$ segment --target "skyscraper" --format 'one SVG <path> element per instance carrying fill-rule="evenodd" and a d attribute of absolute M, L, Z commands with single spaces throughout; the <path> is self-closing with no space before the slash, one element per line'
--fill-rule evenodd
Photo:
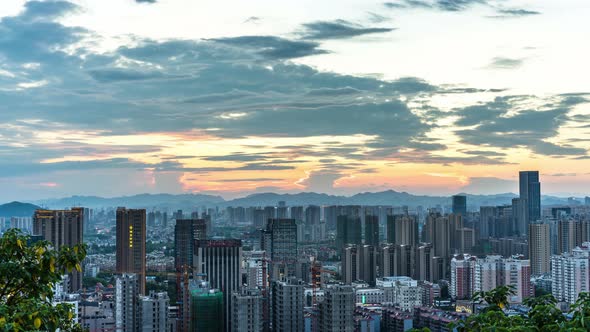
<path fill-rule="evenodd" d="M 550 259 L 551 255 L 550 232 L 550 225 L 543 223 L 531 223 L 529 226 L 529 232 L 528 236 L 529 240 L 529 254 L 531 269 L 531 273 L 534 275 L 544 274 L 550 272 Z"/>
<path fill-rule="evenodd" d="M 529 219 L 528 214 L 528 210 L 527 201 L 520 198 L 513 198 L 512 201 L 512 220 L 513 218 L 512 228 L 513 234 L 520 235 L 518 236 L 523 236 L 527 234 L 527 227 Z"/>
<path fill-rule="evenodd" d="M 204 274 L 213 288 L 220 289 L 223 293 L 223 303 L 224 307 L 223 314 L 225 325 L 225 331 L 231 331 L 231 318 L 230 320 L 232 294 L 238 291 L 242 282 L 241 278 L 242 248 L 242 244 L 241 240 L 233 239 L 225 239 L 223 240 L 195 240 L 194 267 L 193 272 L 196 274 Z"/>
<path fill-rule="evenodd" d="M 169 307 L 170 301 L 167 292 L 163 292 L 157 293 L 153 291 L 147 296 L 140 296 L 141 314 L 141 319 L 142 323 L 141 330 L 143 332 L 167 332 L 169 327 L 168 325 Z"/>
<path fill-rule="evenodd" d="M 389 244 L 382 247 L 380 251 L 379 260 L 379 273 L 380 277 L 399 276 L 403 276 L 414 277 L 416 260 L 416 248 L 411 245 L 401 245 Z"/>
<path fill-rule="evenodd" d="M 352 286 L 336 285 L 325 290 L 324 300 L 320 305 L 320 330 L 328 332 L 351 332 L 355 331 L 355 328 L 353 315 L 355 307 L 355 294 Z"/>
<path fill-rule="evenodd" d="M 204 331 L 217 332 L 228 331 L 224 319 L 224 311 L 226 307 L 224 300 L 224 295 L 220 290 L 211 288 L 209 283 L 205 281 L 197 281 L 193 280 L 190 285 L 191 318 L 190 325 L 190 332 L 199 332 Z"/>
<path fill-rule="evenodd" d="M 69 247 L 83 243 L 83 231 L 85 219 L 84 212 L 84 208 L 73 208 L 70 210 L 36 210 L 33 219 L 33 234 L 41 236 L 45 240 L 51 243 L 56 250 L 60 250 L 63 245 Z M 69 275 L 69 280 L 70 284 L 68 292 L 76 292 L 82 288 L 82 272 L 74 270 Z"/>
<path fill-rule="evenodd" d="M 575 248 L 577 244 L 576 242 L 577 234 L 576 234 L 579 227 L 577 227 L 578 223 L 573 220 L 558 220 L 557 224 L 558 230 L 558 254 L 568 253 Z"/>
<path fill-rule="evenodd" d="M 590 253 L 588 247 L 578 247 L 569 252 L 559 255 L 551 256 L 552 294 L 559 302 L 573 303 L 577 300 L 580 293 L 590 291 L 590 280 L 588 271 L 590 267 Z"/>
<path fill-rule="evenodd" d="M 193 263 L 194 240 L 202 239 L 206 239 L 208 234 L 207 223 L 204 219 L 177 219 L 175 227 L 175 266 L 178 272 L 182 272 L 185 266 L 191 267 Z"/>
<path fill-rule="evenodd" d="M 232 312 L 231 316 L 232 322 L 232 331 L 237 332 L 262 332 L 264 327 L 263 320 L 263 303 L 264 299 L 259 289 L 248 289 L 233 293 L 232 302 Z"/>
<path fill-rule="evenodd" d="M 279 280 L 281 275 L 286 276 L 295 276 L 295 266 L 298 256 L 298 247 L 297 224 L 295 219 L 269 219 L 266 228 L 261 235 L 261 249 L 267 252 L 271 259 L 271 278 L 275 280 Z"/>
<path fill-rule="evenodd" d="M 480 220 L 479 224 L 480 234 L 480 238 L 485 239 L 494 235 L 493 229 L 498 216 L 498 211 L 497 207 L 493 206 L 480 206 Z"/>
<path fill-rule="evenodd" d="M 450 218 L 438 214 L 429 214 L 425 227 L 426 242 L 432 243 L 434 251 L 434 256 L 442 257 L 450 261 L 451 251 L 452 229 Z"/>
<path fill-rule="evenodd" d="M 365 215 L 365 244 L 375 246 L 379 245 L 379 217 L 376 215 Z"/>
<path fill-rule="evenodd" d="M 304 331 L 304 287 L 305 283 L 298 279 L 292 277 L 282 281 L 274 281 L 272 289 L 272 328 L 274 331 L 289 332 L 299 332 Z"/>
<path fill-rule="evenodd" d="M 305 208 L 305 230 L 306 228 L 305 234 L 308 235 L 307 240 L 312 241 L 316 241 L 320 240 L 321 230 L 320 228 L 321 210 L 319 206 L 311 205 Z"/>
<path fill-rule="evenodd" d="M 345 284 L 350 284 L 356 281 L 363 281 L 371 285 L 375 285 L 375 281 L 377 277 L 378 253 L 374 246 L 366 245 L 350 245 L 343 248 L 341 259 L 342 265 L 342 279 Z"/>
<path fill-rule="evenodd" d="M 142 209 L 127 209 L 123 207 L 118 207 L 116 214 L 116 272 L 120 274 L 127 273 L 136 273 L 139 283 L 139 290 L 140 294 L 145 295 L 146 264 L 146 210 Z"/>
<path fill-rule="evenodd" d="M 336 245 L 338 249 L 342 248 L 345 244 L 362 244 L 362 225 L 360 217 L 356 216 L 343 215 L 339 215 L 337 218 Z"/>
<path fill-rule="evenodd" d="M 452 213 L 457 214 L 461 214 L 462 216 L 466 216 L 467 210 L 467 199 L 465 195 L 456 195 L 452 196 Z"/>
<path fill-rule="evenodd" d="M 526 200 L 527 213 L 530 222 L 538 221 L 541 217 L 541 192 L 539 176 L 539 171 L 521 171 L 519 174 L 519 181 L 520 199 Z"/>
<path fill-rule="evenodd" d="M 131 273 L 131 274 L 124 273 L 121 275 L 116 277 L 115 288 L 115 325 L 116 331 L 127 332 L 140 332 L 141 330 L 140 292 L 139 287 L 140 284 L 139 275 Z"/>
<path fill-rule="evenodd" d="M 416 216 L 412 215 L 397 215 L 393 216 L 389 215 L 387 217 L 387 243 L 399 245 L 414 245 L 418 244 L 418 222 Z"/>
<path fill-rule="evenodd" d="M 189 327 L 190 311 L 190 296 L 188 287 L 183 287 L 184 279 L 188 277 L 192 271 L 195 240 L 207 238 L 208 228 L 208 224 L 206 220 L 202 219 L 177 219 L 174 230 L 175 242 L 175 269 L 177 273 L 177 291 L 182 290 L 182 296 L 185 300 L 179 302 L 180 311 L 182 315 L 181 325 Z"/>

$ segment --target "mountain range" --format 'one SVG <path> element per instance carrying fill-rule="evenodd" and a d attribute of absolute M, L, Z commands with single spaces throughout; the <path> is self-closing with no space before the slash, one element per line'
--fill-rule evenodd
<path fill-rule="evenodd" d="M 28 203 L 15 202 L 11 202 L 6 204 L 0 205 L 0 217 L 6 217 L 4 218 L 15 217 L 31 217 L 36 209 L 40 208 L 39 206 Z"/>
<path fill-rule="evenodd" d="M 201 206 L 213 207 L 242 206 L 266 206 L 275 205 L 280 201 L 285 201 L 288 206 L 303 205 L 386 205 L 401 206 L 406 205 L 412 207 L 418 206 L 431 207 L 438 205 L 447 206 L 451 204 L 451 196 L 438 196 L 416 195 L 405 192 L 399 192 L 392 190 L 360 193 L 350 196 L 341 196 L 310 192 L 305 192 L 293 194 L 260 193 L 230 200 L 226 200 L 219 196 L 200 194 L 145 194 L 108 198 L 93 196 L 77 196 L 55 199 L 48 199 L 29 202 L 28 208 L 21 207 L 26 213 L 34 206 L 41 206 L 45 208 L 60 209 L 75 206 L 82 206 L 92 208 L 125 206 L 131 208 L 144 208 L 148 209 L 157 208 L 182 209 L 188 211 Z M 476 208 L 480 206 L 485 206 L 511 204 L 511 200 L 518 196 L 513 193 L 504 193 L 491 195 L 476 195 L 466 194 L 468 207 Z M 569 203 L 566 198 L 543 195 L 542 200 L 542 205 L 560 205 Z M 2 208 L 21 213 L 18 206 L 14 202 L 0 207 L 0 216 L 2 216 Z"/>

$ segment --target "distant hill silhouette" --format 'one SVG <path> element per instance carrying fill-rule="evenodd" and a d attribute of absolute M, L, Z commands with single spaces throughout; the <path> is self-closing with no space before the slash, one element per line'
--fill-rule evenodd
<path fill-rule="evenodd" d="M 39 206 L 28 203 L 15 202 L 7 203 L 7 204 L 0 205 L 0 217 L 32 217 L 35 210 L 40 208 Z"/>
<path fill-rule="evenodd" d="M 225 200 L 219 196 L 199 194 L 145 194 L 108 198 L 93 196 L 75 196 L 57 199 L 49 199 L 31 202 L 47 208 L 60 209 L 78 206 L 93 208 L 125 206 L 131 208 L 158 208 L 181 209 L 185 211 L 193 211 L 196 207 L 259 206 L 266 206 L 275 205 L 280 201 L 285 201 L 288 206 L 303 205 L 384 205 L 417 207 L 415 206 L 432 207 L 437 205 L 449 206 L 451 202 L 451 196 L 438 196 L 416 195 L 405 192 L 398 192 L 393 190 L 378 192 L 366 192 L 348 196 L 333 195 L 311 192 L 304 192 L 292 194 L 266 193 L 258 193 L 231 200 Z M 519 196 L 513 193 L 502 193 L 490 195 L 476 195 L 466 194 L 468 207 L 472 209 L 481 206 L 490 206 L 511 204 L 512 199 Z M 543 195 L 542 204 L 546 206 L 567 204 L 567 198 Z M 580 197 L 579 201 L 584 202 Z"/>
<path fill-rule="evenodd" d="M 121 206 L 131 208 L 147 208 L 145 209 L 155 208 L 170 207 L 182 209 L 192 209 L 198 206 L 214 206 L 224 202 L 223 198 L 219 196 L 196 194 L 181 194 L 177 195 L 171 194 L 141 194 L 137 195 L 108 198 L 93 196 L 75 196 L 57 199 L 46 199 L 33 202 L 49 208 L 58 209 L 69 208 L 75 206 L 79 206 L 93 208 Z"/>

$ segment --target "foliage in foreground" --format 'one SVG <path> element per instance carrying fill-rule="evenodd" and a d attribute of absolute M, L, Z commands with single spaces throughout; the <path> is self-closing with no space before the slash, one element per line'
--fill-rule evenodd
<path fill-rule="evenodd" d="M 73 315 L 70 304 L 52 304 L 55 284 L 60 281 L 63 275 L 75 269 L 81 271 L 80 264 L 86 254 L 86 246 L 63 247 L 58 251 L 54 250 L 48 241 L 40 241 L 32 245 L 28 244 L 29 238 L 16 229 L 10 229 L 0 239 L 0 331 L 54 331 L 58 329 L 62 331 L 82 331 L 81 327 L 73 322 Z"/>
<path fill-rule="evenodd" d="M 450 326 L 461 332 L 466 331 L 493 331 L 497 332 L 510 331 L 526 332 L 573 331 L 590 331 L 590 293 L 581 293 L 576 303 L 572 305 L 568 313 L 573 317 L 568 320 L 556 306 L 557 300 L 550 294 L 538 297 L 526 299 L 524 304 L 530 308 L 527 315 L 508 316 L 503 310 L 508 303 L 508 297 L 515 293 L 511 287 L 502 286 L 488 292 L 479 292 L 475 294 L 474 301 L 489 304 L 481 313 L 472 315 L 464 320 Z"/>

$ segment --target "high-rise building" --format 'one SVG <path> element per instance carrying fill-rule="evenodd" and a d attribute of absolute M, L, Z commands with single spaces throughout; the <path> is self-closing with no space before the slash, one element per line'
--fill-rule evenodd
<path fill-rule="evenodd" d="M 422 245 L 418 247 L 416 251 L 415 263 L 415 279 L 420 280 L 426 280 L 432 282 L 438 281 L 439 279 L 434 273 L 433 265 L 435 256 L 434 257 L 433 251 L 432 244 L 428 243 Z"/>
<path fill-rule="evenodd" d="M 220 290 L 211 288 L 209 283 L 205 281 L 192 281 L 190 285 L 191 316 L 190 325 L 190 332 L 197 332 L 206 331 L 217 332 L 230 331 L 226 329 L 224 313 L 226 306 L 224 302 L 224 295 Z"/>
<path fill-rule="evenodd" d="M 179 278 L 177 278 L 177 290 L 183 289 L 182 297 L 186 300 L 180 301 L 179 309 L 182 315 L 181 325 L 189 327 L 190 312 L 189 289 L 182 287 L 184 282 L 184 278 L 187 278 L 192 270 L 195 240 L 206 239 L 208 231 L 207 225 L 207 221 L 203 219 L 177 219 L 174 230 L 175 242 L 175 268 Z"/>
<path fill-rule="evenodd" d="M 362 244 L 362 227 L 361 218 L 357 216 L 345 215 L 341 215 L 337 216 L 336 245 L 339 249 L 348 244 Z"/>
<path fill-rule="evenodd" d="M 480 238 L 485 239 L 489 237 L 495 236 L 493 230 L 495 226 L 494 225 L 498 216 L 498 211 L 497 207 L 493 206 L 481 206 L 480 209 L 480 223 L 479 221 Z"/>
<path fill-rule="evenodd" d="M 442 257 L 442 258 L 450 260 L 451 252 L 452 230 L 450 218 L 437 214 L 430 214 L 427 219 L 425 227 L 426 242 L 432 243 L 434 251 L 434 256 Z"/>
<path fill-rule="evenodd" d="M 538 221 L 541 217 L 541 192 L 539 175 L 539 171 L 520 171 L 519 174 L 519 184 L 520 198 L 526 201 L 527 210 L 528 210 L 527 214 L 530 222 Z"/>
<path fill-rule="evenodd" d="M 422 298 L 421 289 L 418 284 L 418 281 L 406 276 L 396 276 L 392 277 L 377 278 L 376 286 L 384 291 L 384 302 L 392 303 L 395 306 L 407 311 L 412 311 L 414 307 L 422 305 Z"/>
<path fill-rule="evenodd" d="M 120 274 L 127 273 L 136 273 L 139 280 L 139 290 L 140 294 L 145 295 L 146 266 L 146 211 L 143 209 L 128 209 L 121 207 L 117 209 L 116 216 L 116 272 Z"/>
<path fill-rule="evenodd" d="M 499 265 L 500 275 L 500 284 L 510 286 L 515 290 L 515 294 L 511 295 L 508 300 L 512 303 L 522 303 L 524 299 L 534 296 L 533 288 L 531 282 L 531 268 L 529 260 L 514 258 L 506 258 L 501 260 Z"/>
<path fill-rule="evenodd" d="M 462 300 L 471 299 L 473 294 L 474 272 L 475 257 L 468 255 L 456 255 L 451 261 L 451 278 L 449 286 L 449 294 L 453 299 Z"/>
<path fill-rule="evenodd" d="M 202 219 L 177 219 L 175 227 L 175 266 L 178 272 L 182 272 L 185 266 L 191 267 L 193 263 L 194 240 L 203 239 L 207 239 L 208 230 L 206 220 Z"/>
<path fill-rule="evenodd" d="M 365 244 L 375 246 L 379 246 L 379 219 L 378 215 L 365 215 Z"/>
<path fill-rule="evenodd" d="M 356 281 L 363 281 L 373 286 L 377 277 L 377 273 L 378 253 L 376 247 L 368 245 L 358 245 L 354 246 L 350 245 L 343 248 L 341 260 L 342 264 L 342 280 L 346 285 Z"/>
<path fill-rule="evenodd" d="M 276 208 L 273 206 L 267 206 L 265 207 L 264 208 L 264 224 L 265 226 L 269 219 L 275 219 L 276 217 Z"/>
<path fill-rule="evenodd" d="M 70 247 L 83 243 L 83 232 L 85 219 L 84 208 L 77 208 L 69 210 L 36 210 L 33 219 L 33 234 L 40 236 L 44 240 L 49 241 L 56 250 L 60 250 L 62 246 Z M 72 293 L 76 292 L 82 288 L 82 271 L 73 270 L 69 275 L 69 287 L 68 291 Z"/>
<path fill-rule="evenodd" d="M 338 206 L 328 206 L 324 207 L 324 218 L 326 222 L 327 227 L 330 231 L 336 229 L 337 217 L 339 215 L 340 207 Z"/>
<path fill-rule="evenodd" d="M 416 256 L 415 247 L 411 245 L 402 245 L 388 244 L 380 248 L 379 263 L 379 273 L 380 277 L 399 276 L 403 276 L 414 277 L 415 273 Z"/>
<path fill-rule="evenodd" d="M 263 319 L 263 303 L 264 299 L 259 289 L 247 289 L 240 292 L 233 293 L 232 300 L 232 312 L 231 316 L 232 322 L 232 331 L 237 332 L 262 332 L 264 328 Z"/>
<path fill-rule="evenodd" d="M 482 258 L 466 255 L 458 255 L 451 261 L 451 281 L 449 285 L 449 293 L 454 299 L 461 300 L 471 299 L 474 292 L 486 292 L 501 286 L 511 286 L 515 293 L 509 296 L 508 301 L 512 303 L 522 303 L 523 300 L 533 295 L 530 279 L 530 261 L 517 258 L 503 258 L 497 255 L 489 256 Z"/>
<path fill-rule="evenodd" d="M 253 212 L 253 226 L 257 229 L 262 229 L 266 223 L 265 213 L 264 209 L 260 208 L 256 208 Z"/>
<path fill-rule="evenodd" d="M 577 231 L 579 227 L 575 227 L 579 224 L 576 221 L 569 219 L 567 220 L 558 220 L 557 224 L 558 230 L 558 254 L 567 253 L 571 252 L 577 245 L 576 241 L 577 237 Z"/>
<path fill-rule="evenodd" d="M 159 293 L 151 291 L 149 296 L 140 296 L 141 318 L 142 323 L 141 328 L 141 332 L 167 332 L 169 327 L 168 326 L 169 306 L 170 302 L 167 292 L 161 292 Z"/>
<path fill-rule="evenodd" d="M 274 219 L 272 218 L 268 220 L 266 228 L 261 235 L 261 249 L 266 251 L 271 261 L 271 278 L 274 280 L 279 280 L 281 276 L 295 276 L 295 266 L 298 259 L 298 239 L 297 224 L 295 219 Z"/>
<path fill-rule="evenodd" d="M 518 198 L 514 198 L 512 201 L 512 217 L 513 221 L 512 226 L 512 233 L 518 236 L 525 236 L 527 233 L 527 228 L 529 219 L 528 214 L 528 207 L 525 199 Z"/>
<path fill-rule="evenodd" d="M 129 274 L 125 273 L 116 277 L 115 288 L 115 327 L 116 331 L 127 332 L 140 332 L 142 327 L 141 316 L 140 289 L 139 291 L 140 284 L 139 275 L 135 274 Z"/>
<path fill-rule="evenodd" d="M 321 228 L 320 224 L 321 216 L 321 210 L 319 206 L 311 205 L 305 208 L 305 230 L 304 234 L 306 235 L 306 240 L 311 241 L 317 241 L 321 239 Z"/>
<path fill-rule="evenodd" d="M 551 266 L 552 294 L 559 302 L 573 303 L 577 300 L 580 292 L 590 292 L 590 280 L 589 276 L 590 266 L 590 243 L 585 243 L 582 247 L 578 247 L 569 252 L 558 255 L 552 256 L 551 261 Z"/>
<path fill-rule="evenodd" d="M 291 207 L 290 208 L 290 214 L 289 218 L 294 219 L 297 221 L 305 221 L 304 208 L 303 206 L 293 206 Z"/>
<path fill-rule="evenodd" d="M 455 214 L 461 214 L 462 216 L 466 216 L 467 210 L 467 197 L 464 195 L 456 195 L 452 196 L 452 213 Z"/>
<path fill-rule="evenodd" d="M 399 245 L 418 245 L 418 222 L 416 216 L 412 215 L 387 215 L 387 243 Z"/>
<path fill-rule="evenodd" d="M 320 304 L 320 330 L 328 332 L 351 332 L 355 331 L 355 326 L 353 316 L 355 305 L 355 294 L 352 286 L 336 285 L 325 289 L 324 300 Z"/>
<path fill-rule="evenodd" d="M 233 239 L 227 239 L 219 240 L 195 240 L 194 266 L 193 271 L 196 275 L 205 275 L 211 287 L 222 290 L 223 294 L 223 314 L 225 326 L 224 331 L 231 331 L 231 321 L 230 317 L 232 293 L 239 291 L 242 282 L 241 278 L 242 246 L 241 240 Z"/>
<path fill-rule="evenodd" d="M 276 218 L 281 219 L 289 218 L 288 217 L 288 207 L 286 206 L 286 202 L 282 201 L 280 201 L 278 206 L 276 209 Z"/>
<path fill-rule="evenodd" d="M 529 256 L 531 267 L 531 273 L 534 275 L 544 274 L 550 272 L 550 258 L 551 254 L 550 233 L 550 225 L 543 223 L 531 223 L 529 226 L 529 232 L 528 236 L 529 240 Z"/>
<path fill-rule="evenodd" d="M 274 331 L 289 332 L 300 332 L 304 331 L 304 282 L 291 276 L 284 281 L 274 281 L 272 289 L 272 328 Z"/>

